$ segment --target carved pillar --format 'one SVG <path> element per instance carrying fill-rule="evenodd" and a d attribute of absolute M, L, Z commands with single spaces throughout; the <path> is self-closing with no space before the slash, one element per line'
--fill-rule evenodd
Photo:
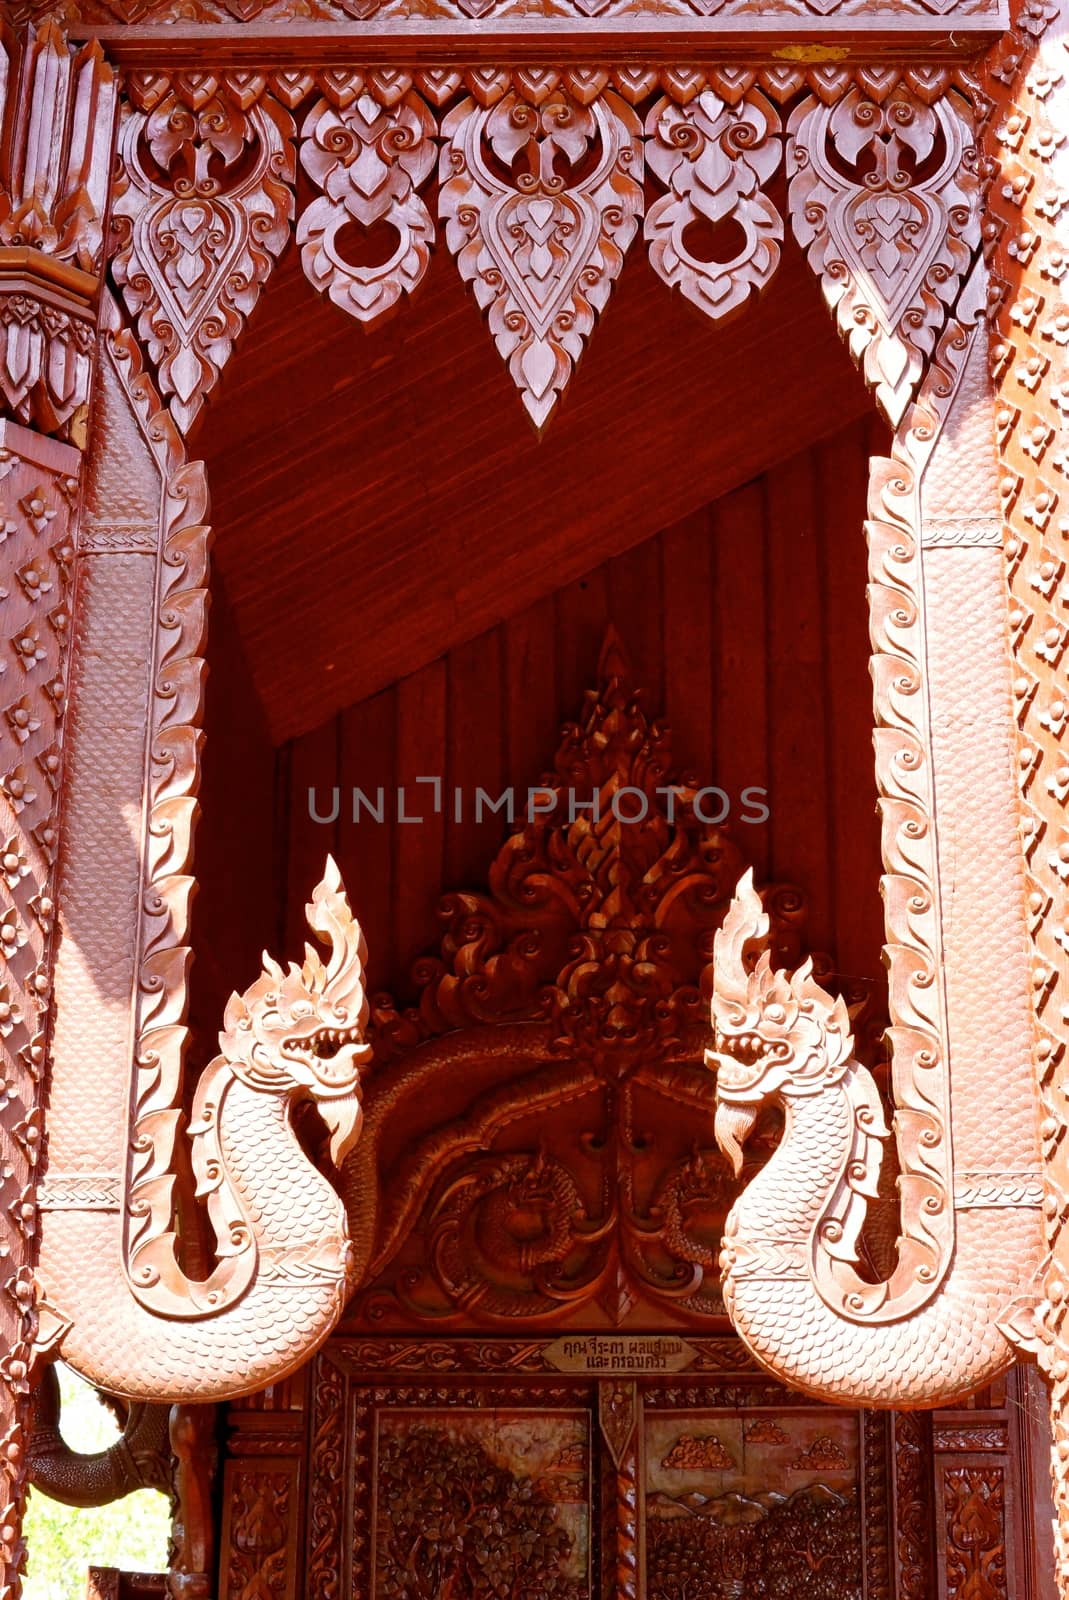
<path fill-rule="evenodd" d="M 1015 669 L 1019 763 L 1032 937 L 1032 991 L 1038 1031 L 1037 1063 L 1044 1114 L 1042 1127 L 1048 1242 L 1052 1252 L 1045 1325 L 1049 1345 L 1045 1364 L 1052 1386 L 1053 1462 L 1059 1570 L 1069 1571 L 1069 1174 L 1066 1031 L 1069 991 L 1066 885 L 1069 881 L 1069 829 L 1065 811 L 1069 790 L 1069 704 L 1064 683 L 1069 635 L 1066 571 L 1069 411 L 1069 7 L 1045 0 L 1030 0 L 1018 10 L 1016 26 L 993 55 L 985 85 L 995 104 L 986 124 L 986 148 L 996 165 L 988 202 L 986 241 L 991 251 L 992 357 L 1004 513 L 1007 530 L 1007 578 Z"/>
<path fill-rule="evenodd" d="M 23 1553 L 20 1529 L 25 1484 L 24 1411 L 33 1330 L 32 1270 L 37 1240 L 36 1172 L 42 1132 L 41 1087 L 49 1044 L 59 800 L 71 617 L 71 583 L 81 464 L 93 371 L 104 215 L 115 110 L 114 76 L 95 45 L 72 54 L 53 24 L 19 41 L 0 35 L 0 594 L 5 624 L 0 674 L 0 1261 L 0 1597 L 16 1594 Z"/>

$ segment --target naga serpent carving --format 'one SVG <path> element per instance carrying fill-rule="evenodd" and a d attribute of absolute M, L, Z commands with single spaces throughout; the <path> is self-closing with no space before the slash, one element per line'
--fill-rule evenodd
<path fill-rule="evenodd" d="M 60 1427 L 61 1397 L 55 1366 L 45 1366 L 33 1393 L 32 1422 L 27 1448 L 28 1476 L 34 1487 L 63 1504 L 82 1508 L 102 1506 L 147 1486 L 170 1494 L 172 1473 L 169 1440 L 169 1407 L 148 1402 L 133 1402 L 124 1408 L 122 1435 L 104 1450 L 88 1453 L 76 1451 L 65 1442 Z"/>
<path fill-rule="evenodd" d="M 371 1053 L 363 1037 L 367 1011 L 363 982 L 364 945 L 331 860 L 307 910 L 309 925 L 332 946 L 327 963 L 308 945 L 303 964 L 285 970 L 265 954 L 263 973 L 243 995 L 232 994 L 219 1038 L 220 1050 L 196 1085 L 189 1130 L 193 1171 L 215 1234 L 216 1267 L 204 1281 L 188 1277 L 178 1262 L 178 1235 L 169 1222 L 174 1178 L 168 1173 L 134 1182 L 129 1212 L 143 1231 L 122 1241 L 122 1214 L 99 1179 L 95 1200 L 83 1179 L 46 1179 L 43 1209 L 81 1198 L 81 1207 L 65 1206 L 64 1228 L 51 1231 L 39 1271 L 41 1313 L 60 1355 L 99 1386 L 130 1398 L 166 1398 L 176 1372 L 201 1372 L 198 1400 L 258 1387 L 302 1361 L 336 1324 L 348 1289 L 350 1247 L 342 1200 L 301 1150 L 288 1118 L 296 1100 L 311 1100 L 330 1133 L 330 1158 L 339 1167 L 360 1134 L 360 1074 Z"/>
<path fill-rule="evenodd" d="M 782 1141 L 729 1214 L 722 1254 L 726 1303 L 736 1328 L 761 1364 L 796 1387 L 836 1402 L 904 1407 L 944 1405 L 989 1381 L 1032 1343 L 1042 1257 L 1041 1182 L 1022 850 L 1019 844 L 999 514 L 980 305 L 983 269 L 978 265 L 919 397 L 898 431 L 892 460 L 873 460 L 868 524 L 877 772 L 883 828 L 886 941 L 901 1219 L 896 1265 L 885 1282 L 866 1277 L 855 1264 L 869 1201 L 875 1199 L 887 1126 L 875 1082 L 854 1056 L 848 1009 L 816 983 L 807 964 L 792 974 L 775 970 L 763 944 L 769 923 L 746 876 L 716 941 L 711 1065 L 717 1069 L 716 1138 L 739 1172 L 743 1143 L 763 1105 L 773 1101 L 786 1112 Z"/>
<path fill-rule="evenodd" d="M 188 1134 L 193 1175 L 215 1240 L 214 1259 L 203 1262 L 176 1147 L 183 1121 L 191 852 L 199 773 L 209 537 L 204 469 L 190 461 L 111 299 L 105 298 L 90 459 L 76 553 L 78 600 L 65 719 L 65 831 L 61 858 L 46 1163 L 38 1194 L 38 1356 L 60 1356 L 98 1388 L 131 1401 L 208 1402 L 255 1390 L 297 1368 L 331 1331 L 351 1286 L 349 1230 L 340 1196 L 302 1148 L 289 1114 L 298 1101 L 312 1102 L 330 1133 L 330 1157 L 339 1165 L 361 1132 L 361 1071 L 367 1061 L 364 944 L 332 861 L 306 910 L 310 926 L 331 948 L 327 960 L 311 948 L 286 971 L 267 956 L 256 982 L 226 1005 L 219 1052 L 196 1085 Z"/>

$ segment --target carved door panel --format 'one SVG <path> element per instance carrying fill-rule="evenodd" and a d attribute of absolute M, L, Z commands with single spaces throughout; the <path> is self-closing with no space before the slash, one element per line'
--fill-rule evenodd
<path fill-rule="evenodd" d="M 1027 1418 L 1041 1404 L 1023 1373 L 954 1412 L 899 1414 L 836 1410 L 788 1391 L 759 1372 L 735 1338 L 698 1335 L 533 1335 L 523 1339 L 463 1334 L 436 1338 L 334 1337 L 313 1363 L 286 1382 L 230 1407 L 224 1478 L 219 1600 L 964 1600 L 975 1592 L 990 1600 L 1050 1600 L 1028 1523 L 1041 1524 L 1045 1461 L 1031 1462 Z"/>
<path fill-rule="evenodd" d="M 874 1600 L 890 1591 L 886 1418 L 836 1411 L 792 1395 L 753 1374 L 662 1379 L 647 1374 L 598 1378 L 591 1373 L 548 1373 L 555 1347 L 539 1339 L 524 1344 L 492 1340 L 393 1345 L 336 1339 L 316 1361 L 312 1395 L 305 1574 L 294 1593 L 316 1600 L 744 1600 L 790 1595 L 792 1600 Z M 709 1340 L 696 1352 L 707 1365 L 723 1361 L 735 1341 Z M 249 1600 L 240 1586 L 223 1600 Z M 400 1352 L 407 1370 L 389 1372 Z"/>

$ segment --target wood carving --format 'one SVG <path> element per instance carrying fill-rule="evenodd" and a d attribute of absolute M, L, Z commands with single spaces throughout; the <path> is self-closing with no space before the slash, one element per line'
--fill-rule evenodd
<path fill-rule="evenodd" d="M 663 96 L 649 111 L 645 121 L 647 165 L 669 192 L 649 207 L 644 228 L 652 265 L 661 277 L 714 319 L 726 316 L 767 286 L 776 270 L 783 233 L 782 218 L 760 187 L 772 177 L 780 162 L 779 117 L 760 91 L 752 91 L 736 105 L 726 105 L 709 88 L 684 107 Z M 725 259 L 711 252 L 719 226 L 733 222 L 743 235 L 734 254 Z M 689 236 L 702 221 L 710 228 L 704 255 L 689 246 Z"/>
<path fill-rule="evenodd" d="M 885 97 L 855 85 L 832 106 L 807 98 L 792 113 L 787 130 L 791 222 L 798 241 L 805 248 L 842 333 L 885 414 L 894 425 L 901 423 L 980 243 L 980 176 L 968 104 L 954 90 L 931 101 L 901 84 Z"/>
<path fill-rule="evenodd" d="M 1034 1339 L 1042 1196 L 1034 1083 L 1027 1068 L 1033 1039 L 1024 969 L 1008 978 L 1007 962 L 1024 966 L 1025 903 L 1006 735 L 1009 697 L 1001 614 L 996 487 L 983 366 L 983 274 L 976 268 L 958 310 L 969 322 L 948 329 L 922 396 L 898 432 L 893 462 L 873 461 L 869 528 L 877 766 L 887 875 L 883 882 L 902 1215 L 897 1264 L 887 1281 L 870 1282 L 855 1270 L 858 1238 L 878 1177 L 886 1127 L 874 1083 L 855 1058 L 849 1016 L 804 967 L 791 975 L 775 971 L 767 955 L 746 959 L 764 936 L 765 915 L 745 880 L 718 939 L 714 998 L 719 1142 L 736 1164 L 758 1109 L 769 1100 L 791 1107 L 787 1136 L 731 1213 L 724 1250 L 725 1296 L 735 1325 L 763 1364 L 819 1396 L 929 1406 L 970 1391 L 1012 1362 L 1016 1341 Z M 987 982 L 1001 993 L 998 1049 L 974 1001 Z M 941 906 L 940 853 L 955 851 L 954 916 Z M 1000 924 L 1001 981 L 978 944 Z M 997 1080 L 1001 1118 L 994 1129 L 987 1109 Z M 958 744 L 968 726 L 969 754 Z"/>
<path fill-rule="evenodd" d="M 247 1470 L 237 1474 L 231 1486 L 230 1547 L 226 1577 L 227 1593 L 231 1600 L 286 1600 L 288 1569 L 291 1557 L 291 1502 L 294 1486 L 291 1475 L 285 1471 Z"/>
<path fill-rule="evenodd" d="M 26 1406 L 35 1317 L 30 1264 L 39 1226 L 34 1200 L 43 1135 L 41 1089 L 52 1006 L 51 965 L 55 939 L 56 867 L 59 834 L 58 805 L 69 651 L 74 509 L 80 456 L 72 447 L 0 420 L 0 525 L 5 566 L 3 699 L 0 703 L 0 1068 L 2 1079 L 0 1130 L 0 1248 L 5 1265 L 0 1286 L 0 1541 L 6 1582 L 21 1558 L 20 1523 L 29 1417 Z"/>
<path fill-rule="evenodd" d="M 537 18 L 562 19 L 587 30 L 606 20 L 624 19 L 643 35 L 677 18 L 689 22 L 712 19 L 774 32 L 786 41 L 813 35 L 818 49 L 825 34 L 894 33 L 896 49 L 908 49 L 914 54 L 931 52 L 933 23 L 941 52 L 966 53 L 1005 25 L 1004 14 L 993 0 L 817 0 L 643 0 L 638 6 L 621 0 L 544 0 Z M 32 19 L 51 12 L 68 25 L 78 21 L 115 29 L 131 23 L 158 27 L 164 36 L 188 21 L 222 24 L 219 33 L 236 24 L 324 23 L 418 21 L 425 33 L 446 32 L 479 20 L 484 34 L 498 22 L 517 20 L 530 26 L 532 12 L 523 0 L 404 0 L 10 0 L 15 20 Z"/>
<path fill-rule="evenodd" d="M 615 636 L 610 635 L 582 719 L 566 726 L 541 815 L 512 832 L 489 869 L 489 893 L 457 892 L 444 899 L 442 951 L 417 963 L 420 1005 L 401 1013 L 382 995 L 371 1012 L 378 1071 L 367 1087 L 365 1136 L 344 1171 L 344 1187 L 361 1286 L 349 1318 L 366 1317 L 372 1326 L 469 1320 L 496 1327 L 559 1318 L 564 1308 L 599 1307 L 602 1318 L 619 1324 L 642 1299 L 697 1321 L 723 1312 L 716 1266 L 720 1230 L 733 1194 L 728 1166 L 714 1147 L 706 1075 L 699 1065 L 712 982 L 711 943 L 744 857 L 725 827 L 704 822 L 702 792 L 692 780 L 674 777 L 668 729 L 646 714 Z M 800 951 L 804 906 L 798 891 L 775 885 L 764 892 L 779 949 Z M 565 1105 L 581 1133 L 553 1144 L 550 1116 Z M 480 1067 L 481 1092 L 465 1091 L 466 1076 L 488 1057 L 500 1064 L 492 1081 Z M 377 1164 L 398 1124 L 409 1133 L 386 1170 Z"/>
<path fill-rule="evenodd" d="M 120 135 L 120 169 L 112 204 L 114 275 L 180 433 L 187 433 L 216 382 L 276 260 L 288 240 L 293 210 L 293 119 L 272 97 L 263 95 L 247 110 L 208 73 L 184 76 L 187 92 L 181 96 L 164 81 L 162 99 L 142 92 L 143 108 L 125 106 Z"/>
<path fill-rule="evenodd" d="M 950 1466 L 943 1471 L 943 1495 L 946 1530 L 946 1600 L 1009 1600 L 1006 1572 L 1005 1487 L 1003 1469 L 998 1466 Z"/>
<path fill-rule="evenodd" d="M 26 36 L 21 53 L 6 37 L 0 37 L 0 398 L 0 404 L 11 418 L 80 446 L 84 443 L 94 354 L 96 307 L 102 264 L 102 220 L 106 212 L 111 144 L 117 93 L 114 76 L 97 45 L 89 44 L 73 55 L 53 22 Z"/>
<path fill-rule="evenodd" d="M 542 426 L 564 388 L 618 276 L 643 208 L 641 126 L 632 108 L 610 91 L 586 103 L 558 88 L 543 96 L 512 89 L 489 108 L 468 97 L 444 118 L 439 211 L 446 225 L 446 238 L 464 280 L 472 284 L 479 306 L 488 313 L 490 329 L 536 427 Z"/>
<path fill-rule="evenodd" d="M 63 1504 L 79 1507 L 101 1507 L 147 1486 L 170 1493 L 171 1468 L 168 1427 L 169 1410 L 166 1406 L 138 1401 L 122 1408 L 122 1435 L 112 1446 L 95 1453 L 79 1453 L 66 1444 L 60 1429 L 61 1397 L 54 1365 L 44 1368 L 35 1385 L 32 1403 L 32 1422 L 27 1445 L 28 1478 L 34 1487 Z"/>
<path fill-rule="evenodd" d="M 936 1587 L 931 1497 L 932 1464 L 931 1455 L 931 1423 L 928 1415 L 915 1412 L 903 1412 L 895 1415 L 891 1421 L 895 1518 L 894 1525 L 897 1589 L 903 1600 L 927 1600 Z"/>
<path fill-rule="evenodd" d="M 1065 962 L 1069 837 L 1066 807 L 1069 731 L 1064 686 L 1069 620 L 1064 509 L 1069 471 L 1069 389 L 1065 369 L 1066 318 L 1069 313 L 1069 252 L 1066 248 L 1069 190 L 1065 178 L 1067 59 L 1065 6 L 1036 3 L 1019 7 L 1015 27 L 992 57 L 983 84 L 993 103 L 984 130 L 984 150 L 998 166 L 987 200 L 992 257 L 992 370 L 1000 477 L 1007 534 L 1005 576 L 1009 611 L 1032 954 L 1031 989 L 1037 1032 L 1035 1062 L 1042 1100 L 1041 1138 L 1045 1164 L 1047 1241 L 1051 1254 L 1040 1355 L 1051 1385 L 1057 1558 L 1060 1572 L 1069 1570 L 1069 1232 L 1069 1145 L 1066 1140 L 1067 1049 L 1064 1018 L 1069 1014 L 1069 973 Z"/>
<path fill-rule="evenodd" d="M 297 237 L 304 269 L 313 286 L 362 323 L 369 323 L 391 309 L 403 292 L 412 293 L 428 268 L 435 224 L 417 190 L 434 171 L 437 155 L 435 123 L 424 101 L 410 90 L 387 106 L 358 78 L 356 98 L 340 107 L 322 98 L 309 113 L 302 128 L 301 165 L 325 194 L 301 214 Z M 354 236 L 362 244 L 377 225 L 391 242 L 375 263 L 364 264 L 345 245 Z"/>
<path fill-rule="evenodd" d="M 364 1016 L 362 940 L 332 864 L 307 909 L 311 928 L 332 947 L 328 963 L 309 947 L 303 965 L 284 971 L 267 957 L 261 977 L 227 1006 L 218 1056 L 201 1077 L 192 1115 L 193 1167 L 217 1240 L 217 1264 L 206 1280 L 188 1278 L 178 1260 L 172 1210 L 183 1061 L 190 848 L 198 765 L 207 531 L 196 519 L 204 504 L 200 472 L 186 463 L 176 431 L 138 366 L 132 341 L 121 335 L 105 342 L 98 425 L 104 443 L 94 455 L 80 546 L 78 649 L 74 654 L 69 722 L 70 834 L 60 898 L 65 933 L 56 963 L 56 1013 L 46 1182 L 40 1194 L 39 1340 L 99 1386 L 132 1399 L 199 1400 L 255 1388 L 295 1366 L 329 1331 L 344 1304 L 349 1249 L 337 1194 L 301 1152 L 286 1113 L 295 1099 L 313 1099 L 331 1132 L 331 1158 L 339 1164 L 359 1133 Z M 134 1003 L 101 1009 L 91 975 L 107 971 Z M 119 796 L 135 796 L 147 823 L 134 852 Z M 114 524 L 115 503 L 141 510 L 142 521 Z M 130 891 L 144 910 L 138 927 L 129 926 Z M 92 1063 L 94 1096 L 83 1094 L 87 1063 Z"/>

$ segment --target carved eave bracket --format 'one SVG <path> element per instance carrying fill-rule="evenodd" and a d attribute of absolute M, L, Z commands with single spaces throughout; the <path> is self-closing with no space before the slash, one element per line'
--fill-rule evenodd
<path fill-rule="evenodd" d="M 980 243 L 982 184 L 970 106 L 959 92 L 925 93 L 919 83 L 890 85 L 890 78 L 871 71 L 832 105 L 811 96 L 795 107 L 787 127 L 791 223 L 836 317 L 838 328 L 888 420 L 897 427 L 914 397 Z"/>
<path fill-rule="evenodd" d="M 102 264 L 102 224 L 106 209 L 117 87 L 113 72 L 95 43 L 72 53 L 54 23 L 46 23 L 17 46 L 10 36 L 0 35 L 0 102 L 4 107 L 0 150 L 0 403 L 12 419 L 81 447 L 85 442 Z"/>

